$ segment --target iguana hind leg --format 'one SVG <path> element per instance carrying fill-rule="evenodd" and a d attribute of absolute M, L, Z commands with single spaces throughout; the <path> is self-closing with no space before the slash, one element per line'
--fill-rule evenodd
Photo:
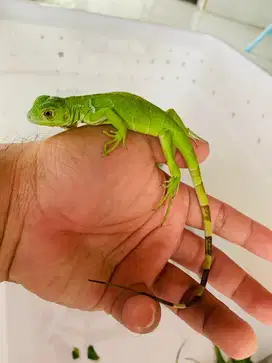
<path fill-rule="evenodd" d="M 198 141 L 199 140 L 204 142 L 207 143 L 207 141 L 199 136 L 197 135 L 192 131 L 188 128 L 187 129 L 188 135 L 196 144 L 197 146 L 198 144 L 197 140 Z"/>
<path fill-rule="evenodd" d="M 197 141 L 200 140 L 206 143 L 207 143 L 207 141 L 197 135 L 192 131 L 188 128 L 187 128 L 180 117 L 174 109 L 168 109 L 166 112 L 176 123 L 177 124 L 181 127 L 189 138 L 190 138 L 198 145 Z"/>
<path fill-rule="evenodd" d="M 165 188 L 165 195 L 161 199 L 154 209 L 158 209 L 160 207 L 168 200 L 168 204 L 166 212 L 162 222 L 163 225 L 168 216 L 172 205 L 172 201 L 178 191 L 181 179 L 181 172 L 175 160 L 175 149 L 173 146 L 173 142 L 171 133 L 166 131 L 165 133 L 159 136 L 161 146 L 170 172 L 170 179 L 166 181 L 162 184 Z"/>

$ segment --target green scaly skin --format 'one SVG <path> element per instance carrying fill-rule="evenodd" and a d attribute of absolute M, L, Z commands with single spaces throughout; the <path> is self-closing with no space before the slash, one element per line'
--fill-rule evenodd
<path fill-rule="evenodd" d="M 76 96 L 64 98 L 44 95 L 38 97 L 26 116 L 30 122 L 39 125 L 67 128 L 77 127 L 79 122 L 89 125 L 111 125 L 116 129 L 105 133 L 111 139 L 104 144 L 104 155 L 109 155 L 120 143 L 125 146 L 127 133 L 129 130 L 152 136 L 158 137 L 171 175 L 169 180 L 164 185 L 166 192 L 155 208 L 159 208 L 168 200 L 168 206 L 162 224 L 164 223 L 170 212 L 172 201 L 178 191 L 181 180 L 181 172 L 175 160 L 175 150 L 178 149 L 185 159 L 193 182 L 202 212 L 205 235 L 205 258 L 201 282 L 194 296 L 187 304 L 183 303 L 175 304 L 150 296 L 163 303 L 179 309 L 184 309 L 194 304 L 201 298 L 206 286 L 212 261 L 212 226 L 208 198 L 205 191 L 196 154 L 191 143 L 191 139 L 195 142 L 202 139 L 186 127 L 174 109 L 164 111 L 143 98 L 133 94 L 122 92 L 112 92 L 110 93 Z M 96 283 L 100 281 L 88 280 Z"/>

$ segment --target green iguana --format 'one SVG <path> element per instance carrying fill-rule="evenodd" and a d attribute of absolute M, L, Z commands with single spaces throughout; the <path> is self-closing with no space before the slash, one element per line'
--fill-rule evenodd
<path fill-rule="evenodd" d="M 159 208 L 168 200 L 168 206 L 162 224 L 164 223 L 169 213 L 172 201 L 178 191 L 181 180 L 181 172 L 175 160 L 175 153 L 176 149 L 182 154 L 188 167 L 199 202 L 202 213 L 205 235 L 205 258 L 201 282 L 195 294 L 187 304 L 183 303 L 175 304 L 158 298 L 151 295 L 145 294 L 162 303 L 178 309 L 184 309 L 194 304 L 201 298 L 207 283 L 212 261 L 212 227 L 210 210 L 200 171 L 198 160 L 190 139 L 196 142 L 202 139 L 185 126 L 178 114 L 172 109 L 165 111 L 146 100 L 134 94 L 123 92 L 110 92 L 110 93 L 75 96 L 65 98 L 46 95 L 42 95 L 37 98 L 26 116 L 31 123 L 39 125 L 67 128 L 76 127 L 78 123 L 82 123 L 93 126 L 98 125 L 111 125 L 115 128 L 109 132 L 103 131 L 111 140 L 104 143 L 104 155 L 108 155 L 120 144 L 126 145 L 126 138 L 128 130 L 159 138 L 160 143 L 170 172 L 170 179 L 164 183 L 166 190 L 165 194 L 154 208 Z M 94 282 L 101 283 L 113 286 L 113 284 L 95 280 L 88 280 Z"/>

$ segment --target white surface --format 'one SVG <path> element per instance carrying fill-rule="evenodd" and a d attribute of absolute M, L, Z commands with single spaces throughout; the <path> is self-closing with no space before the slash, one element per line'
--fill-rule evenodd
<path fill-rule="evenodd" d="M 6 322 L 7 324 L 7 305 L 6 307 L 7 299 L 7 289 L 5 288 L 5 284 L 2 283 L 0 286 L 0 338 L 0 362 L 4 363 L 8 362 L 8 344 L 7 339 L 8 341 L 7 327 Z"/>
<path fill-rule="evenodd" d="M 211 2 L 212 6 L 207 6 L 206 11 L 202 12 L 194 5 L 178 0 L 79 0 L 38 0 L 39 2 L 49 4 L 57 4 L 60 6 L 83 10 L 101 14 L 148 22 L 165 24 L 184 29 L 191 29 L 202 33 L 211 35 L 227 43 L 235 48 L 266 70 L 272 75 L 272 52 L 271 39 L 267 38 L 250 54 L 244 52 L 245 47 L 255 39 L 260 33 L 261 29 L 241 23 L 242 20 L 237 17 L 237 21 L 231 20 L 217 14 L 210 13 L 209 10 L 216 11 L 215 3 Z M 221 7 L 221 14 L 223 5 L 237 0 L 222 0 Z M 255 10 L 256 17 L 265 8 L 261 6 Z M 266 0 L 252 0 L 256 6 Z M 243 16 L 243 11 L 237 12 L 235 6 L 232 8 L 236 15 L 241 13 Z M 267 11 L 265 16 L 272 18 L 272 12 Z M 202 9 L 203 3 L 199 5 Z"/>
<path fill-rule="evenodd" d="M 120 90 L 138 93 L 164 108 L 174 107 L 193 130 L 211 143 L 211 156 L 202 166 L 204 182 L 209 193 L 231 204 L 250 216 L 272 228 L 271 219 L 272 179 L 271 153 L 272 85 L 271 77 L 224 44 L 210 37 L 161 26 L 156 26 L 92 15 L 85 13 L 23 4 L 19 1 L 1 0 L 2 18 L 0 25 L 0 42 L 1 46 L 0 69 L 0 137 L 3 142 L 35 137 L 38 131 L 41 136 L 52 134 L 52 130 L 40 129 L 27 122 L 25 115 L 34 98 L 41 93 L 64 95 Z M 8 350 L 9 356 L 3 363 L 35 363 L 67 363 L 74 343 L 84 352 L 87 344 L 94 344 L 101 356 L 103 362 L 173 362 L 180 343 L 187 336 L 191 337 L 180 359 L 190 356 L 204 363 L 212 360 L 213 355 L 212 346 L 208 341 L 195 333 L 167 310 L 163 309 L 162 325 L 155 333 L 137 338 L 125 330 L 111 318 L 100 313 L 84 313 L 67 309 L 43 301 L 18 286 L 9 285 L 6 294 L 6 310 Z M 268 288 L 272 289 L 272 265 L 220 240 L 215 238 L 215 243 L 228 253 Z M 272 328 L 257 323 L 231 304 L 226 302 L 253 326 L 258 335 L 260 349 L 255 359 L 262 358 L 271 353 Z M 64 57 L 59 57 L 59 52 L 63 52 Z M 164 348 L 158 352 L 158 345 Z"/>
<path fill-rule="evenodd" d="M 265 27 L 272 22 L 272 4 L 271 0 L 208 0 L 206 9 L 210 11 L 225 17 L 240 21 L 241 22 L 259 27 Z"/>
<path fill-rule="evenodd" d="M 111 317 L 101 312 L 89 313 L 68 309 L 64 307 L 50 304 L 30 294 L 18 286 L 11 286 L 8 290 L 9 303 L 8 316 L 9 359 L 1 362 L 10 363 L 67 363 L 72 362 L 71 353 L 74 346 L 79 347 L 82 357 L 80 362 L 88 362 L 86 355 L 88 345 L 93 344 L 103 363 L 124 363 L 129 362 L 134 363 L 138 362 L 145 363 L 155 362 L 164 363 L 169 361 L 174 363 L 177 352 L 182 341 L 189 338 L 181 355 L 181 362 L 186 357 L 190 357 L 196 344 L 200 344 L 201 349 L 193 355 L 202 362 L 206 360 L 213 361 L 213 353 L 209 341 L 197 335 L 189 328 L 177 320 L 173 314 L 167 314 L 159 328 L 153 333 L 143 336 L 133 334 L 128 331 Z M 11 301 L 20 301 L 21 313 L 17 304 Z M 201 355 L 205 350 L 205 360 Z"/>

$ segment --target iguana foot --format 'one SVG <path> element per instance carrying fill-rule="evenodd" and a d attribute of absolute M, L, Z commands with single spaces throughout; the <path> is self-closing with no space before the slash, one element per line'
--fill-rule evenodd
<path fill-rule="evenodd" d="M 174 198 L 179 188 L 180 182 L 180 178 L 178 177 L 169 177 L 171 178 L 163 183 L 163 187 L 166 189 L 166 193 L 165 194 L 161 199 L 158 204 L 154 207 L 154 210 L 157 210 L 159 208 L 168 200 L 168 204 L 167 208 L 166 213 L 162 222 L 162 224 L 163 224 L 168 216 L 170 209 L 172 205 L 173 198 Z"/>
<path fill-rule="evenodd" d="M 195 143 L 197 147 L 199 145 L 198 141 L 200 140 L 206 143 L 208 142 L 202 138 L 201 137 L 197 135 L 192 131 L 188 128 L 187 129 L 188 135 L 190 139 L 192 139 Z"/>
<path fill-rule="evenodd" d="M 103 156 L 109 155 L 122 141 L 125 147 L 126 147 L 125 143 L 125 139 L 124 139 L 119 131 L 115 131 L 111 130 L 108 132 L 104 130 L 103 133 L 112 139 L 112 140 L 105 143 L 104 146 Z M 111 147 L 109 146 L 112 145 Z"/>

